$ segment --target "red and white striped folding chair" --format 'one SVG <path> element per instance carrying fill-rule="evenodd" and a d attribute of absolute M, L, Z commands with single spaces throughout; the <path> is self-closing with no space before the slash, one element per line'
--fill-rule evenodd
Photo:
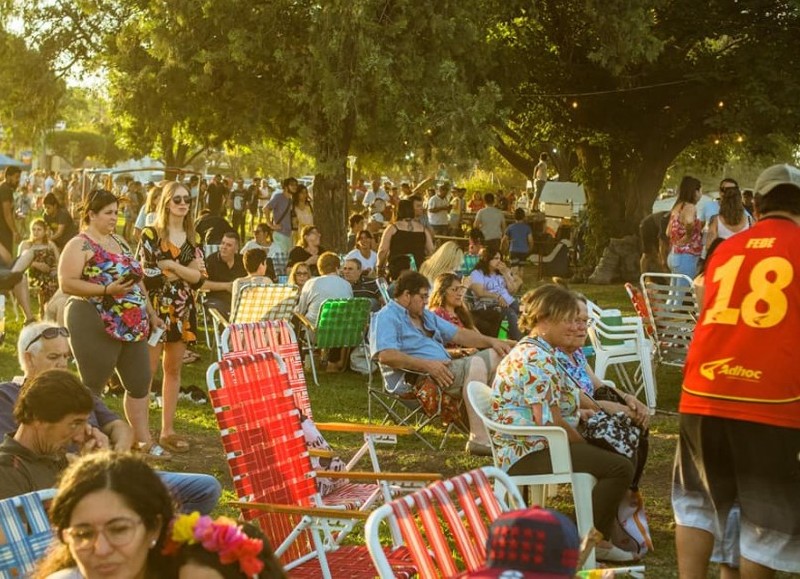
<path fill-rule="evenodd" d="M 515 509 L 525 508 L 525 504 L 515 485 L 505 473 L 494 467 L 485 467 L 442 481 L 438 481 L 423 489 L 395 500 L 376 509 L 368 518 L 365 530 L 370 554 L 381 579 L 388 579 L 396 576 L 388 557 L 393 553 L 382 546 L 379 537 L 379 528 L 382 522 L 396 523 L 420 577 L 453 577 L 465 571 L 472 571 L 483 566 L 486 558 L 486 545 L 489 525 L 502 513 L 510 510 L 509 499 Z"/>
<path fill-rule="evenodd" d="M 258 521 L 282 562 L 294 577 L 333 577 L 351 577 L 374 577 L 366 549 L 362 547 L 342 547 L 341 542 L 357 523 L 364 520 L 376 502 L 386 498 L 376 480 L 409 481 L 430 480 L 432 476 L 404 473 L 374 473 L 314 471 L 301 427 L 300 414 L 291 391 L 287 366 L 276 352 L 248 352 L 228 355 L 209 367 L 207 375 L 210 396 L 221 432 L 222 440 L 239 501 L 235 505 L 241 508 L 246 519 Z M 352 482 L 323 497 L 317 491 L 315 480 L 317 475 L 333 479 L 347 478 Z M 409 568 L 401 550 L 391 556 L 401 571 Z M 351 481 L 373 481 L 367 485 Z"/>
<path fill-rule="evenodd" d="M 286 364 L 289 382 L 296 405 L 303 415 L 314 420 L 298 342 L 290 322 L 282 321 L 264 321 L 245 324 L 232 324 L 222 333 L 221 346 L 223 357 L 231 353 L 252 352 L 277 352 Z M 398 435 L 410 435 L 415 432 L 412 428 L 404 426 L 378 425 L 358 423 L 314 423 L 321 432 L 344 432 L 363 434 L 365 442 L 346 464 L 346 470 L 351 471 L 365 455 L 369 455 L 373 472 L 381 472 L 376 444 L 396 444 Z"/>

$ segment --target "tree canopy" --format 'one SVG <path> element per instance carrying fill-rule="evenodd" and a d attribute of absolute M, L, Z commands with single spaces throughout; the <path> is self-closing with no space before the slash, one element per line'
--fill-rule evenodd
<path fill-rule="evenodd" d="M 65 84 L 58 79 L 49 60 L 38 51 L 30 48 L 21 37 L 0 29 L 0 86 L 2 90 L 0 101 L 0 122 L 3 128 L 6 140 L 12 143 L 29 145 L 36 140 L 42 131 L 52 126 L 57 119 L 58 108 L 65 91 Z"/>
<path fill-rule="evenodd" d="M 76 63 L 105 69 L 117 133 L 125 146 L 140 154 L 156 152 L 170 165 L 183 165 L 208 147 L 245 146 L 271 139 L 276 143 L 295 142 L 315 158 L 318 170 L 315 191 L 320 223 L 327 246 L 340 247 L 344 240 L 346 217 L 346 157 L 353 152 L 393 164 L 412 150 L 431 161 L 473 158 L 489 143 L 527 176 L 541 150 L 551 151 L 561 177 L 582 180 L 587 190 L 598 247 L 614 232 L 631 231 L 648 211 L 670 165 L 687 147 L 734 139 L 749 150 L 765 152 L 777 132 L 794 141 L 800 133 L 799 80 L 783 72 L 797 65 L 800 10 L 792 0 L 711 0 L 703 4 L 686 0 L 443 0 L 330 0 L 322 3 L 305 0 L 177 0 L 167 3 L 150 0 L 36 0 L 25 14 L 29 35 L 43 52 L 66 68 Z"/>
<path fill-rule="evenodd" d="M 631 232 L 649 209 L 673 160 L 688 146 L 737 136 L 756 151 L 771 133 L 782 133 L 796 139 L 800 131 L 800 109 L 796 106 L 800 82 L 780 70 L 793 70 L 797 63 L 800 8 L 790 1 L 766 2 L 759 0 L 713 0 L 703 3 L 684 1 L 569 1 L 493 2 L 490 42 L 496 47 L 499 62 L 495 73 L 511 113 L 498 130 L 500 152 L 523 171 L 529 172 L 534 154 L 549 148 L 576 152 L 572 158 L 559 159 L 565 169 L 584 182 L 594 216 L 592 223 L 600 247 L 613 232 Z"/>

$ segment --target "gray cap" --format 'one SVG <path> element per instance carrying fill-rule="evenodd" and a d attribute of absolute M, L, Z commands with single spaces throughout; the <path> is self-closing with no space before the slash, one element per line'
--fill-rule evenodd
<path fill-rule="evenodd" d="M 755 188 L 755 192 L 760 194 L 765 195 L 774 188 L 779 185 L 788 184 L 793 185 L 800 190 L 800 169 L 787 164 L 777 164 L 766 169 L 761 173 L 756 181 Z"/>

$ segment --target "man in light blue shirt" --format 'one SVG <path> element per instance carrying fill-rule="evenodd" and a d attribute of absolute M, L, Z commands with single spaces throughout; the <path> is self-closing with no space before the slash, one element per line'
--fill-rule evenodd
<path fill-rule="evenodd" d="M 486 384 L 496 368 L 500 358 L 510 351 L 509 343 L 485 336 L 476 331 L 458 327 L 437 316 L 425 308 L 430 290 L 430 284 L 426 277 L 417 272 L 409 271 L 402 274 L 396 282 L 394 297 L 384 308 L 372 317 L 370 332 L 370 348 L 372 357 L 380 363 L 387 389 L 397 392 L 409 387 L 405 382 L 405 371 L 429 375 L 452 396 L 462 398 L 467 384 L 475 379 Z M 489 451 L 487 433 L 474 409 L 467 403 L 466 407 L 469 421 L 470 433 L 467 449 L 474 454 L 482 454 Z M 469 348 L 487 348 L 474 355 L 453 359 L 445 346 L 450 343 Z"/>

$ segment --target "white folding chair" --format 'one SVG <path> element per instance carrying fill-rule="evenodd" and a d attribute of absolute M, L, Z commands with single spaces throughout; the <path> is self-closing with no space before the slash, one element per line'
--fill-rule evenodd
<path fill-rule="evenodd" d="M 657 349 L 658 361 L 662 364 L 683 367 L 699 314 L 699 308 L 691 278 L 681 274 L 645 273 L 640 276 L 640 282 L 655 335 L 654 340 Z"/>
<path fill-rule="evenodd" d="M 491 390 L 489 386 L 477 381 L 471 381 L 467 387 L 468 400 L 488 431 L 495 465 L 499 465 L 493 434 L 497 433 L 513 437 L 539 436 L 545 438 L 548 443 L 553 473 L 530 475 L 508 475 L 518 487 L 532 487 L 531 503 L 544 506 L 546 501 L 546 486 L 553 484 L 571 484 L 579 534 L 584 537 L 593 527 L 592 491 L 597 481 L 592 474 L 573 472 L 570 448 L 566 432 L 563 428 L 556 426 L 517 426 L 500 424 L 489 417 L 491 406 Z M 596 559 L 593 552 L 588 558 L 584 568 L 591 569 L 596 566 Z"/>

